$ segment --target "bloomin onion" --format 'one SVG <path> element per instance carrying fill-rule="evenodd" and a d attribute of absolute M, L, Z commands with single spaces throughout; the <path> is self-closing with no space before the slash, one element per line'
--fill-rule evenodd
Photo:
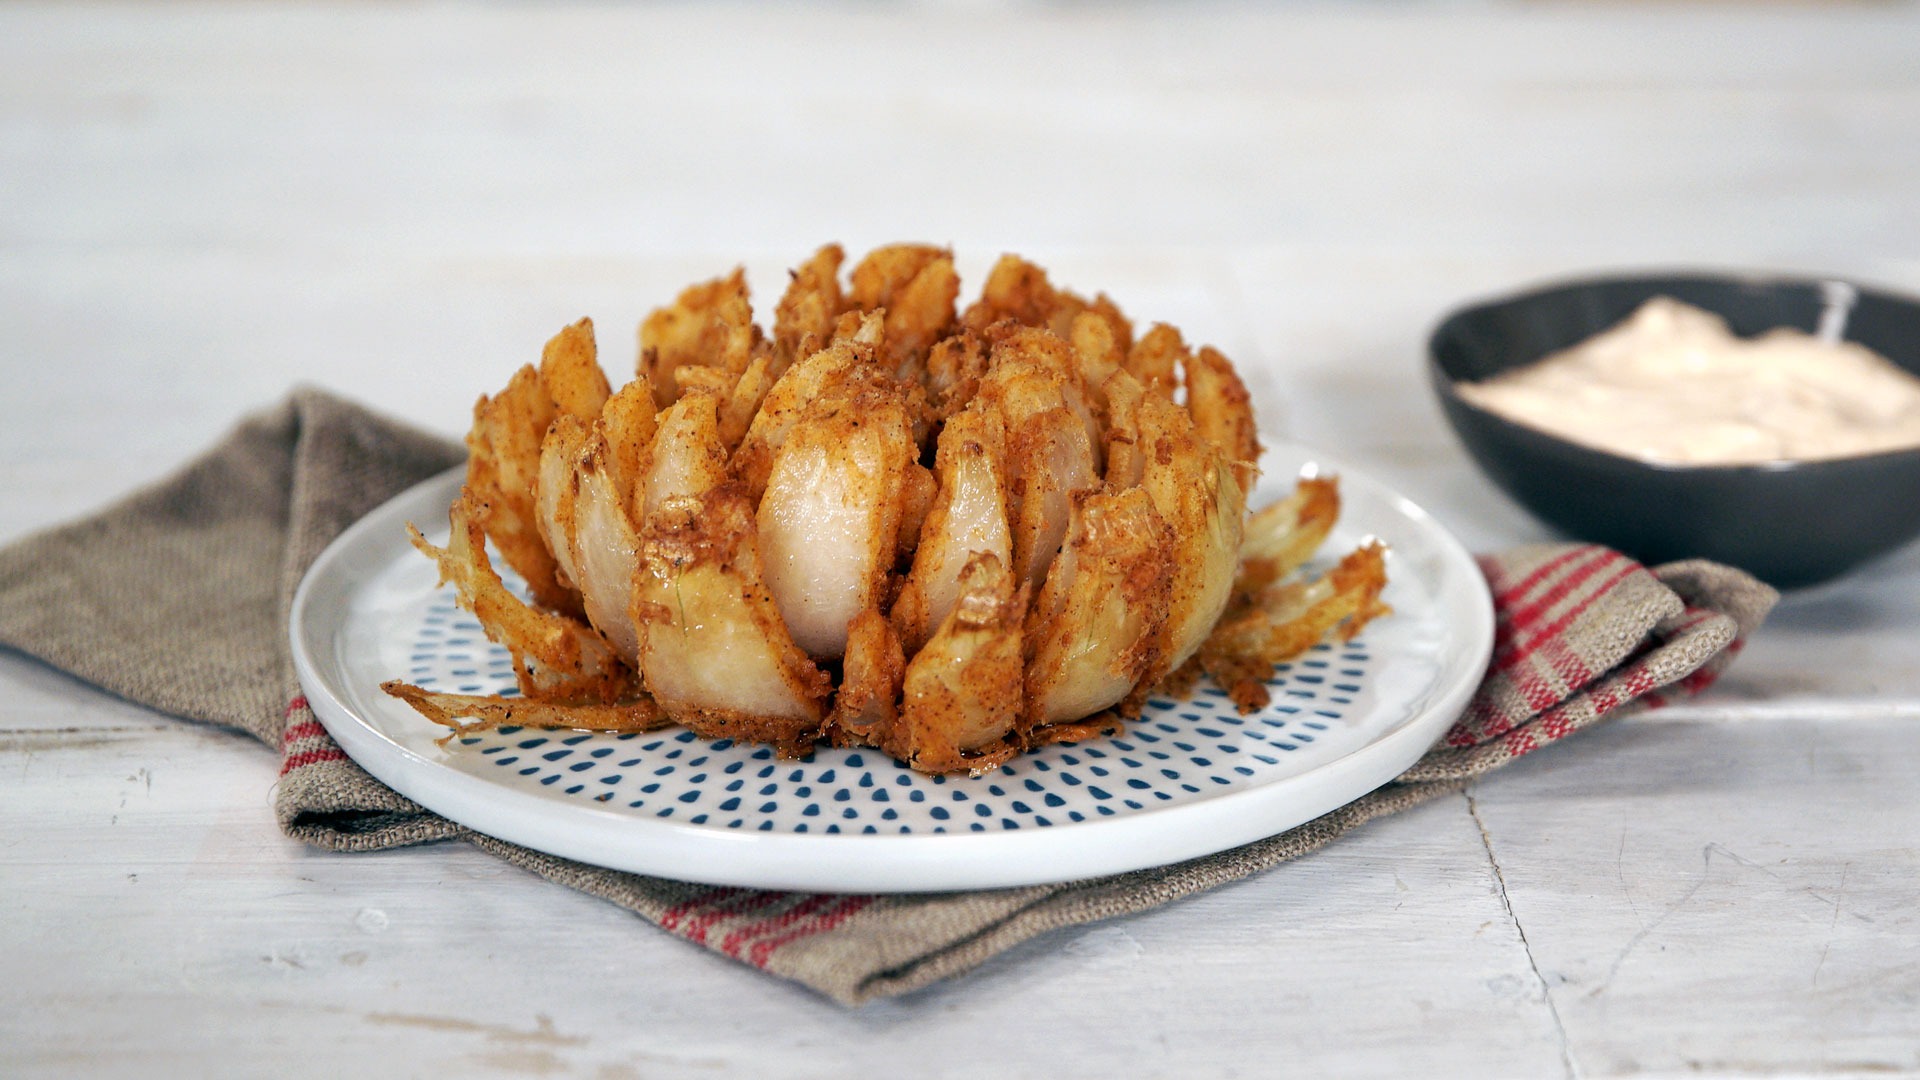
<path fill-rule="evenodd" d="M 1338 508 L 1331 481 L 1305 481 L 1294 497 L 1249 520 L 1244 507 L 1260 451 L 1246 389 L 1224 356 L 1158 324 L 1139 337 L 1112 301 L 1055 289 L 1041 269 L 1010 255 L 995 264 L 976 303 L 957 311 L 958 280 L 950 251 L 914 244 L 872 251 L 841 286 L 842 249 L 829 244 L 793 273 L 768 336 L 754 322 L 743 272 L 693 287 L 642 323 L 637 376 L 616 392 L 600 368 L 590 321 L 566 327 L 498 393 L 475 404 L 466 484 L 451 511 L 452 540 L 442 549 L 411 533 L 488 633 L 511 652 L 522 699 L 469 697 L 389 683 L 388 690 L 457 731 L 515 722 L 632 731 L 678 722 L 704 735 L 768 743 L 789 756 L 820 742 L 877 747 L 923 772 L 984 771 L 1033 746 L 1115 730 L 1157 686 L 1215 674 L 1245 708 L 1261 701 L 1258 675 L 1332 631 L 1350 634 L 1376 613 L 1384 572 L 1377 546 L 1354 553 L 1344 578 L 1276 586 L 1317 547 Z M 524 600 L 500 580 L 486 542 L 527 582 Z"/>

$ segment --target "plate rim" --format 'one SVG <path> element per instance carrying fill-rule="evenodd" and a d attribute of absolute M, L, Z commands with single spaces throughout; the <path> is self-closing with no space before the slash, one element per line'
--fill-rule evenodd
<path fill-rule="evenodd" d="M 1465 708 L 1491 657 L 1495 627 L 1491 594 L 1470 552 L 1427 511 L 1387 485 L 1325 453 L 1288 440 L 1269 440 L 1268 447 L 1340 476 L 1343 485 L 1362 486 L 1424 530 L 1445 561 L 1434 601 L 1450 614 L 1448 632 L 1463 635 L 1468 661 L 1436 678 L 1429 703 L 1388 731 L 1338 757 L 1298 773 L 1235 792 L 1114 818 L 995 833 L 898 834 L 751 833 L 637 817 L 593 804 L 563 803 L 488 780 L 418 754 L 360 715 L 324 674 L 319 659 L 334 628 L 314 626 L 321 614 L 319 593 L 369 548 L 391 566 L 393 550 L 407 548 L 398 522 L 429 516 L 408 513 L 416 503 L 433 515 L 450 502 L 465 470 L 461 464 L 411 486 L 362 516 L 326 546 L 303 576 L 289 609 L 288 633 L 296 672 L 312 712 L 351 760 L 398 793 L 466 828 L 540 852 L 605 868 L 714 885 L 816 892 L 925 892 L 1043 885 L 1158 867 L 1204 857 L 1284 832 L 1356 800 L 1391 781 L 1425 753 Z M 1469 588 L 1465 611 L 1449 603 L 1448 586 Z M 352 596 L 351 577 L 340 596 Z"/>

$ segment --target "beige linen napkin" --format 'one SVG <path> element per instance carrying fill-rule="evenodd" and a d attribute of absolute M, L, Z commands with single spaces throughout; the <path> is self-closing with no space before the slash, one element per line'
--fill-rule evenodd
<path fill-rule="evenodd" d="M 275 809 L 286 833 L 324 849 L 356 852 L 457 837 L 539 875 L 619 904 L 672 932 L 849 1004 L 900 994 L 973 968 L 994 954 L 1051 929 L 1149 909 L 1304 855 L 1366 821 L 1459 789 L 1467 780 L 1626 708 L 1643 708 L 1704 688 L 1733 656 L 1776 599 L 1772 590 L 1735 570 L 1699 561 L 1647 569 L 1608 549 L 1582 545 L 1530 546 L 1480 560 L 1496 600 L 1497 643 L 1490 671 L 1464 716 L 1435 748 L 1396 781 L 1315 821 L 1245 847 L 1167 867 L 1057 885 L 933 895 L 815 895 L 705 886 L 617 872 L 562 860 L 478 834 L 424 810 L 371 778 L 341 752 L 307 709 L 291 664 L 286 630 L 289 602 L 307 566 L 337 533 L 397 492 L 462 460 L 462 449 L 315 390 L 301 390 L 278 409 L 245 422 L 218 446 L 172 478 L 83 521 L 25 539 L 0 552 L 0 641 L 138 703 L 190 719 L 238 727 L 283 753 Z"/>

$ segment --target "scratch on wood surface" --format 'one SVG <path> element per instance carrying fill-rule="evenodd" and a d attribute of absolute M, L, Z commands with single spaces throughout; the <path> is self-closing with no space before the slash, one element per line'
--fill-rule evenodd
<path fill-rule="evenodd" d="M 476 1058 L 479 1062 L 494 1070 L 537 1076 L 547 1076 L 571 1071 L 569 1064 L 548 1049 L 540 1047 L 516 1047 L 489 1052 Z"/>
<path fill-rule="evenodd" d="M 284 949 L 277 947 L 269 954 L 260 956 L 259 961 L 273 968 L 285 971 L 305 970 L 306 966 L 305 959 L 299 948 L 295 947 Z"/>
<path fill-rule="evenodd" d="M 1462 793 L 1470 815 L 1478 829 L 1497 888 L 1501 904 L 1518 937 L 1553 1023 L 1558 1039 L 1563 1068 L 1568 1078 L 1579 1077 L 1579 1071 L 1573 1056 L 1569 1036 L 1548 984 L 1538 965 L 1525 932 L 1512 906 L 1502 868 L 1494 851 L 1489 831 L 1478 810 L 1473 785 L 1469 785 Z"/>
<path fill-rule="evenodd" d="M 670 1065 L 682 1070 L 722 1071 L 730 1068 L 730 1061 L 720 1057 L 683 1057 L 678 1055 L 637 1052 L 629 1056 L 628 1060 L 602 1063 L 595 1071 L 595 1080 L 640 1080 L 657 1075 L 656 1065 Z"/>
<path fill-rule="evenodd" d="M 95 749 L 109 746 L 118 741 L 110 736 L 91 731 L 81 734 L 62 732 L 31 731 L 0 733 L 0 753 L 20 753 L 30 758 L 36 751 L 45 752 L 51 750 L 69 751 Z"/>
<path fill-rule="evenodd" d="M 1841 878 L 1836 890 L 1828 932 L 1818 961 L 1812 973 L 1810 987 L 1818 988 L 1820 972 L 1828 957 L 1834 937 L 1837 932 L 1837 924 L 1841 908 L 1840 898 L 1844 896 L 1846 880 L 1851 868 L 1851 862 L 1842 865 Z"/>
<path fill-rule="evenodd" d="M 1709 1074 L 1750 1074 L 1803 1075 L 1911 1074 L 1915 1064 L 1881 1060 L 1820 1060 L 1787 1062 L 1742 1060 L 1706 1060 L 1687 1058 L 1684 1063 L 1691 1072 Z"/>
<path fill-rule="evenodd" d="M 1616 876 L 1620 883 L 1622 891 L 1636 922 L 1641 922 L 1642 918 L 1624 873 L 1624 853 L 1628 835 L 1627 830 L 1622 829 L 1620 839 L 1616 854 Z"/>
<path fill-rule="evenodd" d="M 1824 964 L 1841 909 L 1840 900 L 1851 864 L 1844 865 L 1840 883 L 1833 896 L 1811 886 L 1799 886 L 1790 878 L 1761 863 L 1745 857 L 1717 842 L 1710 842 L 1701 848 L 1701 866 L 1698 876 L 1685 892 L 1663 910 L 1661 914 L 1632 935 L 1611 963 L 1605 976 L 1586 996 L 1590 998 L 1600 996 L 1609 988 L 1627 960 L 1652 933 L 1691 901 L 1711 877 L 1715 856 L 1744 868 L 1755 871 L 1773 880 L 1797 887 L 1799 891 L 1832 908 L 1829 937 L 1813 976 L 1817 983 L 1820 966 Z M 1626 884 L 1623 874 L 1621 879 L 1623 890 Z M 1623 834 L 1621 853 L 1625 850 Z M 1633 906 L 1632 897 L 1628 896 L 1629 905 Z"/>
<path fill-rule="evenodd" d="M 1699 875 L 1690 887 L 1651 922 L 1643 924 L 1637 932 L 1633 934 L 1611 963 L 1605 976 L 1586 996 L 1590 998 L 1600 996 L 1608 989 L 1626 960 L 1651 933 L 1690 901 L 1706 883 L 1711 872 L 1711 858 L 1714 851 L 1719 845 L 1710 843 L 1702 850 L 1702 867 Z"/>
<path fill-rule="evenodd" d="M 524 1044 L 552 1046 L 584 1046 L 590 1041 L 587 1036 L 563 1035 L 557 1032 L 550 1015 L 536 1014 L 536 1028 L 529 1032 L 499 1025 L 466 1020 L 452 1017 L 412 1014 L 376 1012 L 365 1014 L 367 1020 L 375 1024 L 411 1027 L 434 1031 L 482 1034 L 492 1040 Z"/>
<path fill-rule="evenodd" d="M 54 727 L 0 727 L 0 749 L 6 748 L 17 741 L 22 743 L 51 741 L 63 746 L 87 746 L 108 741 L 105 736 L 132 734 L 148 734 L 193 729 L 178 723 L 156 723 L 149 724 L 113 724 Z M 103 736 L 99 739 L 75 740 L 68 737 L 77 736 Z"/>

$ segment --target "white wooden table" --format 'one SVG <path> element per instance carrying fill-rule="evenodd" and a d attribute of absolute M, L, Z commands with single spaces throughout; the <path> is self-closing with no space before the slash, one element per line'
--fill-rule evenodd
<path fill-rule="evenodd" d="M 163 473 L 299 381 L 322 384 L 456 434 L 469 404 L 568 320 L 592 314 L 616 359 L 629 326 L 679 286 L 744 261 L 766 297 L 815 244 L 923 239 L 956 245 L 970 281 L 1003 249 L 1224 348 L 1247 371 L 1269 425 L 1356 462 L 1422 501 L 1477 549 L 1546 535 L 1472 469 L 1431 404 L 1420 374 L 1425 331 L 1453 304 L 1547 276 L 1604 267 L 1682 265 L 1830 271 L 1920 292 L 1920 14 L 1912 5 L 1444 5 L 1283 10 L 1203 6 L 854 5 L 846 7 L 84 6 L 0 6 L 0 540 L 72 517 Z M 1725 681 L 1702 702 L 1612 724 L 1279 870 L 1153 914 L 1041 938 L 968 977 L 901 1000 L 847 1011 L 455 844 L 359 857 L 319 854 L 280 837 L 268 812 L 274 755 L 240 735 L 188 725 L 119 701 L 11 652 L 0 659 L 0 1074 L 168 1075 L 1023 1076 L 1860 1074 L 1920 1071 L 1920 551 L 1912 547 L 1833 585 L 1789 597 Z"/>

